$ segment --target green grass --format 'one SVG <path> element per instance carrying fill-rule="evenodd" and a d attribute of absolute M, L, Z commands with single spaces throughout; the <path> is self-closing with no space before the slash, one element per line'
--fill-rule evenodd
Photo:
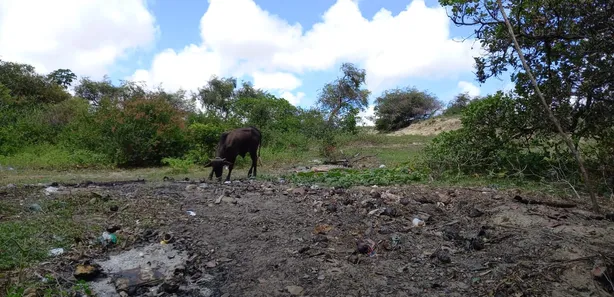
<path fill-rule="evenodd" d="M 87 215 L 91 213 L 100 212 L 110 207 L 101 201 L 89 202 L 92 198 L 87 196 L 71 195 L 60 201 L 50 199 L 40 194 L 40 188 L 38 193 L 17 189 L 19 193 L 17 197 L 38 197 L 28 199 L 21 205 L 17 204 L 19 199 L 8 199 L 0 201 L 0 216 L 4 218 L 0 224 L 0 251 L 0 271 L 24 267 L 32 263 L 46 259 L 50 250 L 54 248 L 62 248 L 67 249 L 75 242 L 75 238 L 83 239 L 90 235 L 101 233 L 103 225 L 95 224 L 96 220 Z M 42 210 L 38 212 L 28 209 L 30 205 L 35 203 L 41 206 Z M 73 219 L 77 216 L 82 216 L 83 220 Z"/>

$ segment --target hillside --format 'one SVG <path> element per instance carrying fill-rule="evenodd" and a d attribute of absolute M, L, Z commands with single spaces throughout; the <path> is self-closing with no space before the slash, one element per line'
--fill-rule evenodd
<path fill-rule="evenodd" d="M 460 118 L 456 117 L 437 117 L 430 119 L 413 124 L 410 126 L 394 132 L 387 134 L 396 136 L 401 135 L 420 135 L 424 136 L 431 135 L 436 135 L 442 132 L 455 130 L 461 128 L 461 123 Z"/>

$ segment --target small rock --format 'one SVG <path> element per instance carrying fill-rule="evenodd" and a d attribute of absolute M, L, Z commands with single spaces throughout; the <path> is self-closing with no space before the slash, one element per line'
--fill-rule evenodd
<path fill-rule="evenodd" d="M 392 234 L 393 232 L 394 231 L 390 229 L 390 228 L 386 226 L 382 226 L 379 230 L 378 233 L 381 234 Z"/>
<path fill-rule="evenodd" d="M 222 200 L 224 197 L 224 195 L 219 196 L 215 201 L 215 204 L 220 204 Z"/>
<path fill-rule="evenodd" d="M 119 207 L 117 205 L 113 205 L 110 207 L 110 211 L 115 212 L 119 210 Z"/>
<path fill-rule="evenodd" d="M 442 263 L 449 263 L 451 262 L 451 258 L 449 254 L 446 250 L 439 250 L 436 252 L 436 256 L 438 260 Z"/>
<path fill-rule="evenodd" d="M 121 226 L 117 225 L 113 225 L 108 227 L 107 226 L 106 231 L 110 233 L 114 233 L 118 231 L 119 230 L 121 230 Z"/>
<path fill-rule="evenodd" d="M 197 187 L 197 185 L 194 185 L 190 184 L 192 185 L 187 185 L 186 187 L 186 191 L 188 191 L 195 190 Z"/>
<path fill-rule="evenodd" d="M 223 196 L 221 199 L 221 201 L 231 204 L 237 204 L 237 200 L 234 198 L 226 196 Z"/>
<path fill-rule="evenodd" d="M 304 253 L 310 249 L 310 247 L 308 246 L 307 246 L 300 248 L 298 251 L 298 253 L 302 253 L 300 254 Z"/>
<path fill-rule="evenodd" d="M 398 216 L 398 212 L 396 208 L 391 207 L 387 207 L 383 210 L 382 214 L 386 216 L 393 217 L 394 217 Z"/>
<path fill-rule="evenodd" d="M 404 205 L 405 206 L 409 204 L 410 203 L 410 199 L 408 198 L 401 198 L 400 200 L 400 204 Z"/>
<path fill-rule="evenodd" d="M 31 204 L 28 208 L 30 211 L 35 212 L 41 212 L 42 210 L 41 206 L 39 204 L 33 203 L 35 204 Z"/>
<path fill-rule="evenodd" d="M 328 242 L 329 240 L 327 236 L 320 234 L 318 234 L 314 236 L 313 239 L 312 239 L 314 243 L 324 242 Z"/>
<path fill-rule="evenodd" d="M 214 260 L 210 260 L 212 261 L 209 261 L 205 263 L 206 267 L 211 268 L 213 268 L 217 266 L 217 262 Z"/>
<path fill-rule="evenodd" d="M 472 218 L 474 218 L 482 216 L 484 213 L 481 211 L 475 208 L 472 208 L 469 213 L 468 216 Z"/>
<path fill-rule="evenodd" d="M 173 293 L 175 293 L 179 291 L 179 284 L 171 280 L 167 281 L 166 281 L 160 286 L 159 291 L 172 294 Z"/>
<path fill-rule="evenodd" d="M 294 296 L 298 296 L 302 295 L 304 289 L 303 288 L 299 286 L 291 285 L 292 286 L 287 286 L 286 289 L 290 294 Z"/>
<path fill-rule="evenodd" d="M 303 188 L 296 188 L 292 190 L 292 194 L 295 195 L 304 195 L 306 192 L 307 191 Z"/>
<path fill-rule="evenodd" d="M 336 212 L 337 210 L 337 205 L 334 203 L 330 203 L 332 204 L 328 204 L 326 208 L 328 210 L 326 211 L 332 212 Z"/>

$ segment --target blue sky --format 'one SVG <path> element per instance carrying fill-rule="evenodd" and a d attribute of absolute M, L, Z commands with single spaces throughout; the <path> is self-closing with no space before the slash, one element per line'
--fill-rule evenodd
<path fill-rule="evenodd" d="M 463 43 L 452 41 L 471 35 L 472 28 L 456 28 L 434 0 L 309 0 L 284 1 L 278 0 L 123 0 L 93 0 L 89 1 L 65 0 L 73 9 L 68 11 L 43 1 L 38 5 L 27 5 L 15 0 L 1 0 L 0 5 L 0 53 L 3 59 L 30 63 L 43 73 L 59 68 L 70 68 L 78 74 L 98 78 L 107 73 L 114 81 L 126 78 L 144 81 L 151 85 L 160 84 L 172 90 L 180 87 L 189 90 L 204 85 L 211 75 L 232 76 L 251 81 L 299 106 L 307 107 L 313 104 L 321 87 L 338 75 L 341 62 L 351 62 L 367 70 L 367 87 L 373 91 L 371 101 L 387 88 L 411 86 L 436 94 L 444 103 L 463 90 L 483 95 L 509 87 L 509 79 L 500 80 L 492 79 L 480 87 L 472 72 L 473 56 L 478 54 L 478 43 L 470 40 Z M 8 27 L 21 29 L 8 31 Z"/>

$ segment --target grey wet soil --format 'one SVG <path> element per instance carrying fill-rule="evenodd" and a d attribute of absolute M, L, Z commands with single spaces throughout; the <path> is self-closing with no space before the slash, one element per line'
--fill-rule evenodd
<path fill-rule="evenodd" d="M 183 264 L 154 281 L 145 281 L 121 295 L 148 296 L 530 296 L 610 296 L 614 287 L 603 275 L 601 282 L 593 276 L 595 267 L 611 269 L 614 256 L 614 222 L 590 212 L 579 201 L 561 201 L 554 198 L 488 189 L 442 188 L 418 186 L 334 189 L 245 180 L 228 185 L 172 182 L 154 182 L 60 187 L 57 192 L 46 195 L 43 188 L 16 188 L 4 193 L 3 199 L 14 199 L 23 205 L 42 199 L 80 199 L 91 202 L 92 193 L 104 200 L 105 209 L 99 213 L 77 215 L 73 219 L 103 226 L 119 225 L 118 243 L 104 247 L 83 237 L 65 254 L 33 267 L 33 271 L 54 271 L 67 285 L 74 281 L 73 272 L 77 264 L 87 262 L 108 264 L 109 257 L 118 257 L 127 252 L 146 259 L 149 255 L 134 250 L 164 245 L 183 254 Z M 363 250 L 366 238 L 375 243 L 373 252 L 364 254 L 357 250 L 357 241 Z M 110 271 L 91 283 L 104 280 L 111 284 L 118 276 Z M 413 225 L 414 218 L 422 220 L 425 224 Z M 166 233 L 169 243 L 160 243 Z M 101 286 L 111 290 L 117 286 Z"/>

